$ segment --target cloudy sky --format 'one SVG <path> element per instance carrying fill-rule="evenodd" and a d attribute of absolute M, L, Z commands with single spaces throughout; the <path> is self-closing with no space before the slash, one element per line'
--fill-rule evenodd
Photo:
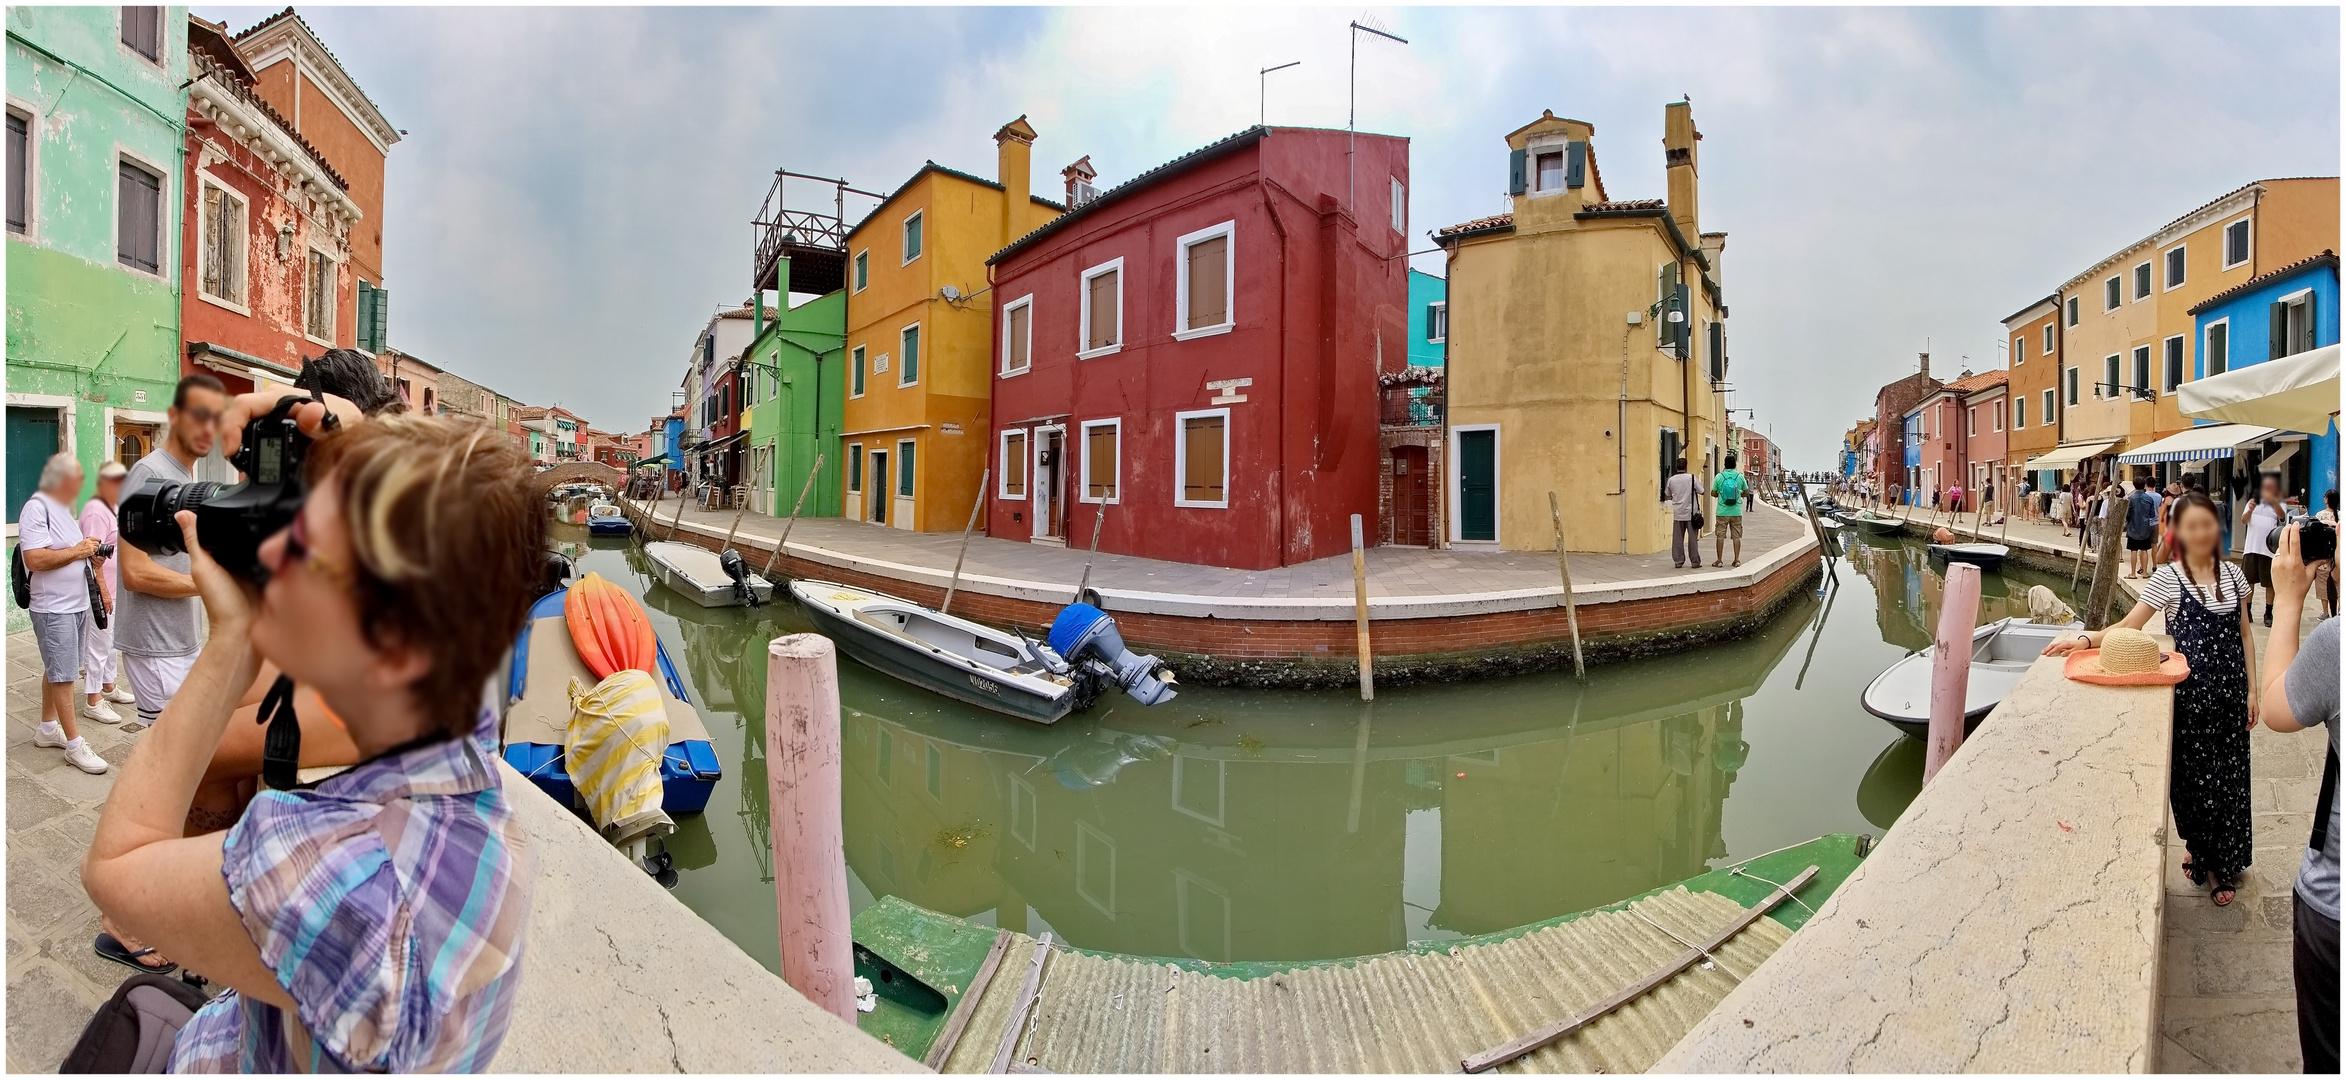
<path fill-rule="evenodd" d="M 2335 8 L 1862 9 L 1382 8 L 1363 9 L 311 8 L 303 14 L 407 138 L 393 149 L 385 223 L 393 344 L 533 403 L 561 402 L 609 429 L 637 430 L 668 407 L 690 344 L 711 311 L 747 298 L 752 218 L 777 166 L 887 192 L 927 159 L 991 176 L 994 129 L 1021 113 L 1037 128 L 1037 193 L 1055 195 L 1058 167 L 1088 153 L 1108 185 L 1257 120 L 1258 68 L 1301 59 L 1268 79 L 1272 124 L 1344 125 L 1348 19 L 1366 15 L 1411 41 L 1360 45 L 1360 127 L 1411 137 L 1415 231 L 1504 209 L 1505 133 L 1549 110 L 1591 122 L 1611 197 L 1662 196 L 1662 105 L 1690 95 L 1704 140 L 1702 228 L 1730 233 L 1724 264 L 1738 395 L 1802 467 L 1824 467 L 1840 433 L 1928 342 L 1938 371 L 2002 367 L 1999 320 L 2103 256 L 2216 195 L 2259 177 L 2339 173 L 2340 16 Z M 198 6 L 240 30 L 273 9 Z"/>

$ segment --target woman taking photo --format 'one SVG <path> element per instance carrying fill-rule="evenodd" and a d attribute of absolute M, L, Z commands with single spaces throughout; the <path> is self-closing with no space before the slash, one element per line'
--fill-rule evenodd
<path fill-rule="evenodd" d="M 2204 493 L 2190 492 L 2178 498 L 2169 546 L 2176 558 L 2154 570 L 2129 613 L 2118 625 L 2140 630 L 2157 613 L 2190 667 L 2190 675 L 2174 688 L 2170 802 L 2177 830 L 2188 846 L 2185 873 L 2220 906 L 2231 904 L 2252 858 L 2249 738 L 2255 715 L 2249 673 L 2254 665 L 2246 576 L 2219 556 L 2221 525 L 2218 509 Z M 2064 636 L 2045 651 L 2054 656 L 2101 643 L 2102 632 Z"/>
<path fill-rule="evenodd" d="M 318 439 L 305 463 L 310 492 L 296 520 L 260 547 L 268 584 L 256 595 L 203 552 L 192 514 L 179 515 L 212 632 L 182 689 L 133 753 L 104 810 L 82 872 L 86 888 L 106 917 L 189 968 L 231 989 L 196 1013 L 172 1043 L 171 1071 L 483 1071 L 502 1042 L 516 992 L 533 869 L 495 768 L 495 713 L 483 698 L 492 670 L 521 626 L 542 562 L 543 509 L 527 488 L 532 469 L 517 444 L 485 427 L 434 418 L 379 418 Z M 185 836 L 189 808 L 239 699 L 267 661 L 314 695 L 348 736 L 361 763 L 312 787 L 261 792 L 226 831 Z"/>

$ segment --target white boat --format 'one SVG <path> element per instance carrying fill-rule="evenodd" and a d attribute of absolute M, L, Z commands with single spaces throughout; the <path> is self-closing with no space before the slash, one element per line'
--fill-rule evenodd
<path fill-rule="evenodd" d="M 1965 724 L 1967 732 L 1995 708 L 2055 638 L 2082 629 L 2082 623 L 2037 624 L 2021 616 L 1986 623 L 1975 630 L 1965 697 Z M 1909 654 L 1886 669 L 1864 689 L 1860 701 L 1867 712 L 1910 734 L 1927 734 L 1935 646 Z"/>
<path fill-rule="evenodd" d="M 644 552 L 659 583 L 705 607 L 722 607 L 764 603 L 770 600 L 773 588 L 770 582 L 748 568 L 734 552 L 730 567 L 719 554 L 694 545 L 669 541 L 654 541 L 644 544 Z"/>
<path fill-rule="evenodd" d="M 1939 561 L 1968 563 L 1979 566 L 1982 570 L 1991 571 L 1999 569 L 2010 553 L 2010 547 L 2000 544 L 1975 542 L 1950 544 L 1930 544 L 1927 548 L 1928 557 Z"/>

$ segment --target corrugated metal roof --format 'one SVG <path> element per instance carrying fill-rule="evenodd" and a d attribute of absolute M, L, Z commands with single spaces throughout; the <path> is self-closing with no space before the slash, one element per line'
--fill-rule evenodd
<path fill-rule="evenodd" d="M 1624 910 L 1601 911 L 1500 941 L 1461 946 L 1446 953 L 1399 952 L 1239 979 L 1183 969 L 1168 963 L 1058 949 L 1046 967 L 1042 990 L 1012 1061 L 1053 1072 L 1458 1072 L 1461 1059 L 1568 1016 L 1631 984 L 1708 935 L 1744 910 L 1729 897 L 1677 888 L 1637 901 Z M 1719 964 L 1692 967 L 1632 1003 L 1501 1071 L 1639 1073 L 1654 1062 L 1792 934 L 1774 919 L 1760 919 L 1714 954 Z M 996 977 L 942 1071 L 983 1072 L 990 1067 L 1024 979 Z M 1007 957 L 1031 956 L 1032 939 L 1016 934 Z"/>

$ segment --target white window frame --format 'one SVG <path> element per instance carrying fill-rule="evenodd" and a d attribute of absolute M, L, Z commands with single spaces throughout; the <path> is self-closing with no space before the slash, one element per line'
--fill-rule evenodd
<path fill-rule="evenodd" d="M 1123 458 L 1121 442 L 1121 417 L 1084 420 L 1079 426 L 1079 472 L 1075 478 L 1078 502 L 1096 505 L 1105 502 L 1110 505 L 1120 505 L 1122 495 L 1126 489 L 1120 472 Z M 1091 430 L 1101 427 L 1112 427 L 1116 430 L 1115 452 L 1116 456 L 1115 495 L 1104 498 L 1089 496 Z"/>
<path fill-rule="evenodd" d="M 122 9 L 119 5 L 116 9 L 117 21 L 116 45 L 118 49 L 137 63 L 159 72 L 168 72 L 164 62 L 170 54 L 169 26 L 169 9 L 161 7 L 155 9 L 158 56 L 148 57 L 122 39 L 121 27 Z"/>
<path fill-rule="evenodd" d="M 920 367 L 923 359 L 917 353 L 926 340 L 919 320 L 899 328 L 897 335 L 899 342 L 899 347 L 903 347 L 906 333 L 914 334 L 914 350 L 908 354 L 912 359 L 912 364 L 908 366 L 903 364 L 898 364 L 899 387 L 911 387 L 919 384 L 921 379 Z M 908 380 L 906 374 L 911 376 Z"/>
<path fill-rule="evenodd" d="M 1447 304 L 1446 300 L 1428 302 L 1427 309 L 1439 312 L 1436 321 L 1440 331 L 1437 336 L 1432 336 L 1427 339 L 1428 343 L 1437 344 L 1446 344 L 1448 319 Z"/>
<path fill-rule="evenodd" d="M 204 239 L 209 236 L 211 224 L 208 203 L 203 193 L 205 187 L 218 188 L 226 198 L 234 200 L 241 210 L 240 239 L 246 241 L 243 252 L 236 265 L 238 291 L 250 299 L 250 200 L 206 169 L 198 169 L 199 193 L 197 201 L 199 252 L 195 276 L 195 289 L 198 299 L 249 317 L 251 312 L 248 302 L 242 302 L 212 294 L 205 288 L 203 266 Z"/>
<path fill-rule="evenodd" d="M 1121 351 L 1126 340 L 1124 324 L 1128 308 L 1123 287 L 1126 283 L 1123 257 L 1118 257 L 1083 270 L 1079 276 L 1079 318 L 1077 328 L 1076 353 L 1077 359 L 1089 359 L 1111 355 Z M 1094 278 L 1110 271 L 1117 273 L 1116 331 L 1114 343 L 1095 350 L 1085 348 L 1089 338 L 1091 311 L 1089 282 Z"/>
<path fill-rule="evenodd" d="M 2130 373 L 2138 377 L 2129 389 L 2135 392 L 2148 390 L 2156 395 L 2157 389 L 2156 369 L 2160 360 L 2151 343 L 2130 346 L 2128 357 L 2136 370 Z"/>
<path fill-rule="evenodd" d="M 2081 306 L 2080 298 L 2073 295 L 2065 300 L 2066 326 L 2073 327 L 2079 326 Z"/>
<path fill-rule="evenodd" d="M 870 251 L 866 248 L 856 252 L 852 257 L 849 272 L 852 284 L 851 293 L 860 293 L 869 287 L 868 255 Z"/>
<path fill-rule="evenodd" d="M 2005 421 L 2006 399 L 1997 397 L 1990 402 L 1993 431 L 1998 433 L 2006 431 L 2007 427 Z"/>
<path fill-rule="evenodd" d="M 891 499 L 910 501 L 917 498 L 917 481 L 922 468 L 919 459 L 917 438 L 899 438 L 893 448 L 895 456 L 891 459 L 892 473 L 888 494 Z M 914 494 L 906 494 L 902 492 L 907 456 L 913 461 L 912 477 Z M 899 526 L 893 518 L 890 525 L 910 529 L 909 523 Z"/>
<path fill-rule="evenodd" d="M 2188 335 L 2176 334 L 2167 336 L 2161 340 L 2156 358 L 2159 367 L 2157 383 L 2163 394 L 2172 395 L 2183 382 L 2190 381 L 2192 360 L 2188 343 Z M 2177 381 L 2168 383 L 2169 370 L 2166 361 L 2169 348 L 2176 343 L 2182 343 L 2183 356 L 2173 371 Z"/>
<path fill-rule="evenodd" d="M 1526 145 L 1526 190 L 1531 197 L 1542 197 L 1558 195 L 1569 190 L 1570 153 L 1569 140 L 1559 139 Z M 1558 176 L 1558 186 L 1551 188 L 1541 188 L 1539 178 L 1539 160 L 1542 154 L 1550 151 L 1559 155 L 1560 165 Z"/>
<path fill-rule="evenodd" d="M 844 471 L 846 475 L 846 491 L 850 494 L 863 494 L 867 488 L 867 478 L 862 474 L 868 471 L 868 454 L 864 454 L 865 444 L 858 441 L 851 441 L 847 443 L 848 459 Z M 865 467 L 861 469 L 854 467 L 858 464 L 859 454 Z"/>
<path fill-rule="evenodd" d="M 1231 475 L 1231 411 L 1227 406 L 1216 409 L 1177 411 L 1174 416 L 1175 453 L 1173 484 L 1174 505 L 1183 508 L 1228 509 Z M 1222 469 L 1221 486 L 1224 496 L 1221 500 L 1190 500 L 1185 497 L 1187 418 L 1221 417 L 1222 421 Z"/>
<path fill-rule="evenodd" d="M 1233 956 L 1233 923 L 1235 919 L 1234 905 L 1228 891 L 1192 871 L 1177 867 L 1172 871 L 1176 904 L 1177 943 L 1186 955 L 1210 962 L 1228 962 Z M 1222 936 L 1218 945 L 1198 942 L 1191 937 L 1189 918 L 1192 902 L 1201 902 L 1201 895 L 1220 901 L 1222 910 Z"/>
<path fill-rule="evenodd" d="M 1175 340 L 1184 340 L 1229 333 L 1235 328 L 1235 261 L 1236 247 L 1233 219 L 1183 235 L 1176 240 L 1174 275 L 1176 283 L 1176 302 L 1173 323 L 1176 328 L 1172 335 Z M 1225 294 L 1224 298 L 1225 318 L 1221 323 L 1192 329 L 1186 328 L 1190 292 L 1188 252 L 1191 247 L 1216 237 L 1226 238 L 1224 276 Z M 1120 323 L 1124 307 L 1122 293 L 1123 278 L 1119 272 L 1118 311 Z M 1089 275 L 1087 271 L 1084 293 L 1088 321 Z M 1118 341 L 1122 342 L 1122 326 L 1118 326 Z"/>
<path fill-rule="evenodd" d="M 997 458 L 1002 467 L 996 473 L 996 489 L 995 496 L 998 500 L 1023 502 L 1029 500 L 1025 490 L 1031 485 L 1029 463 L 1034 442 L 1031 428 L 1005 428 L 997 433 Z M 1019 493 L 1010 493 L 1008 483 L 1014 466 L 1021 481 Z M 1015 463 L 1010 451 L 1009 442 L 1014 435 L 1020 438 L 1021 446 Z"/>
<path fill-rule="evenodd" d="M 2210 321 L 2201 328 L 2200 352 L 2197 361 L 2200 378 L 2221 373 L 2207 370 L 2208 361 L 2212 353 L 2208 345 L 2208 334 L 2219 326 L 2223 328 L 2227 346 L 2224 352 L 2225 370 L 2231 370 L 2230 353 L 2232 338 L 2229 316 Z"/>
<path fill-rule="evenodd" d="M 309 341 L 331 348 L 336 347 L 332 338 L 338 333 L 339 311 L 338 299 L 339 273 L 342 261 L 331 252 L 314 244 L 307 245 L 307 252 L 322 256 L 331 264 L 334 295 L 327 305 L 327 337 L 322 339 L 310 332 L 308 309 L 314 284 L 311 273 L 311 260 L 305 257 L 302 269 L 304 309 L 302 335 Z"/>
<path fill-rule="evenodd" d="M 2124 273 L 2112 276 L 2103 282 L 2104 313 L 2108 313 L 2116 310 L 2123 305 L 2126 286 Z M 2117 301 L 2112 301 L 2111 288 L 2113 284 L 2117 285 Z"/>
<path fill-rule="evenodd" d="M 2220 269 L 2227 271 L 2249 264 L 2254 260 L 2254 239 L 2253 214 L 2242 216 L 2224 224 L 2219 232 L 2220 242 L 2224 247 L 2219 259 L 2228 259 L 2230 255 L 2228 237 L 2230 230 L 2236 226 L 2244 227 L 2245 247 L 2242 258 L 2236 261 L 2223 261 Z"/>
<path fill-rule="evenodd" d="M 1033 294 L 1029 293 L 1003 305 L 1001 309 L 1001 335 L 999 341 L 1001 359 L 997 371 L 997 378 L 1007 378 L 1025 374 L 1032 369 L 1035 333 Z M 1010 366 L 1011 339 L 1010 334 L 1010 312 L 1021 308 L 1026 309 L 1028 322 L 1027 355 L 1024 363 L 1016 367 Z"/>
<path fill-rule="evenodd" d="M 2011 416 L 2011 430 L 2017 431 L 2025 428 L 2026 407 L 2028 399 L 2027 394 L 2019 394 L 2012 399 Z"/>
<path fill-rule="evenodd" d="M 858 344 L 849 350 L 851 365 L 851 369 L 848 375 L 850 399 L 863 398 L 868 390 L 869 366 L 868 344 Z"/>
<path fill-rule="evenodd" d="M 2096 382 L 2094 396 L 2098 399 L 2113 398 L 2117 397 L 2117 389 L 2123 385 L 2122 379 L 2125 356 L 2122 352 L 2118 354 L 2108 354 L 2103 359 L 2102 379 Z"/>
<path fill-rule="evenodd" d="M 1966 437 L 1972 437 L 1977 435 L 1978 405 L 1966 406 Z"/>
<path fill-rule="evenodd" d="M 17 235 L 28 241 L 39 241 L 41 234 L 41 219 L 39 194 L 40 166 L 40 149 L 43 113 L 30 103 L 9 94 L 5 99 L 7 111 L 16 114 L 25 121 L 27 150 L 24 165 L 26 173 L 26 215 L 25 232 Z"/>
<path fill-rule="evenodd" d="M 1397 176 L 1391 178 L 1391 223 L 1394 232 L 1407 235 L 1407 187 Z"/>
<path fill-rule="evenodd" d="M 907 265 L 923 256 L 926 250 L 925 209 L 914 211 L 901 220 L 899 233 L 901 265 Z M 919 251 L 907 254 L 903 251 L 911 230 L 917 222 L 920 230 Z"/>
<path fill-rule="evenodd" d="M 108 175 L 107 182 L 113 193 L 112 218 L 109 224 L 111 267 L 137 276 L 168 284 L 177 265 L 173 244 L 175 230 L 170 212 L 176 205 L 174 173 L 150 157 L 117 142 L 114 159 L 118 170 Z M 126 160 L 158 177 L 157 239 L 158 269 L 151 272 L 122 261 L 120 254 L 120 224 L 119 163 Z M 125 51 L 136 53 L 123 45 Z"/>
<path fill-rule="evenodd" d="M 2300 306 L 2314 295 L 2314 289 L 2308 286 L 2275 298 L 2272 302 L 2282 305 L 2284 308 Z M 2298 352 L 2276 355 L 2268 355 L 2267 360 L 2281 359 L 2285 355 L 2298 355 Z M 2284 330 L 2288 327 L 2289 317 L 2285 311 L 2284 316 Z M 2318 333 L 2318 328 L 2308 328 L 2313 332 Z M 2315 346 L 2309 346 L 2308 349 L 2299 351 L 2310 351 Z M 2268 343 L 2268 354 L 2272 347 Z"/>
<path fill-rule="evenodd" d="M 2042 341 L 2040 345 L 2040 355 L 2049 356 L 2053 353 L 2056 330 L 2059 322 L 2058 315 L 2057 317 L 2042 327 Z"/>
<path fill-rule="evenodd" d="M 2181 287 L 2188 279 L 2188 268 L 2187 243 L 2179 243 L 2162 252 L 2157 272 L 2162 278 L 2160 292 L 2169 291 Z M 2184 275 L 2168 279 L 2179 258 Z"/>
<path fill-rule="evenodd" d="M 2040 402 L 2040 411 L 2039 426 L 2048 426 L 2052 424 L 2057 410 L 2057 392 L 2059 387 L 2042 391 L 2042 398 Z"/>

